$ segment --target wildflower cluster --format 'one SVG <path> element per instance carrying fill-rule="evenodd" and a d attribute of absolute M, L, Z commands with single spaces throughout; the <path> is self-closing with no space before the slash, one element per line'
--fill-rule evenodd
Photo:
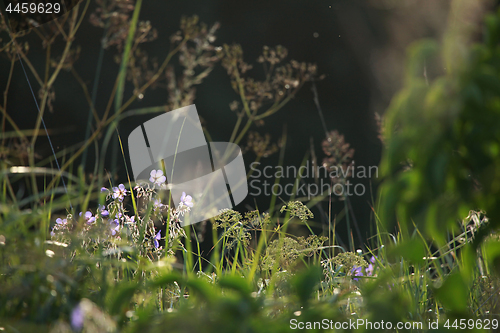
<path fill-rule="evenodd" d="M 238 212 L 228 209 L 223 209 L 219 215 L 215 217 L 215 226 L 218 228 L 224 228 L 223 239 L 228 249 L 230 249 L 238 242 L 240 242 L 247 247 L 251 238 L 251 235 L 247 227 L 248 221 L 243 220 L 242 215 Z"/>
<path fill-rule="evenodd" d="M 311 256 L 319 251 L 319 249 L 328 238 L 321 236 L 311 235 L 307 238 L 301 237 L 295 238 L 286 237 L 282 240 L 278 239 L 272 241 L 266 249 L 266 253 L 262 261 L 262 268 L 265 270 L 272 270 L 277 259 L 278 265 L 280 271 L 285 271 L 293 268 L 299 258 L 306 256 Z"/>
<path fill-rule="evenodd" d="M 337 270 L 343 269 L 345 273 L 350 275 L 359 274 L 363 268 L 368 267 L 368 263 L 363 258 L 363 257 L 353 252 L 344 252 L 334 256 L 336 257 L 326 259 L 321 262 L 324 272 L 328 281 L 332 276 L 332 272 L 339 271 Z"/>
<path fill-rule="evenodd" d="M 258 210 L 246 212 L 244 218 L 242 216 L 239 212 L 228 209 L 223 209 L 218 216 L 215 217 L 215 222 L 214 224 L 216 228 L 220 228 L 224 230 L 222 235 L 225 246 L 230 250 L 235 244 L 240 243 L 247 247 L 252 239 L 251 232 L 256 232 L 265 228 L 272 223 L 269 213 L 260 214 Z"/>
<path fill-rule="evenodd" d="M 351 270 L 351 272 L 350 272 L 352 276 L 365 276 L 364 274 L 369 277 L 375 276 L 374 275 L 374 273 L 376 261 L 376 257 L 372 256 L 369 261 L 368 265 L 366 268 L 363 266 L 354 266 Z M 358 279 L 356 278 L 352 278 L 356 281 L 358 281 Z"/>
<path fill-rule="evenodd" d="M 260 214 L 258 210 L 253 210 L 255 211 L 249 211 L 245 213 L 245 218 L 246 222 L 243 222 L 253 227 L 264 228 L 272 223 L 272 221 L 269 213 L 264 213 Z"/>
<path fill-rule="evenodd" d="M 135 196 L 140 204 L 135 215 L 130 213 L 125 207 L 126 198 L 133 194 L 123 183 L 110 189 L 103 187 L 101 192 L 106 194 L 106 203 L 97 207 L 95 214 L 90 210 L 78 213 L 78 218 L 74 218 L 71 214 L 63 218 L 57 218 L 51 233 L 51 237 L 60 241 L 70 242 L 69 233 L 76 229 L 80 230 L 85 239 L 91 239 L 85 244 L 88 248 L 91 243 L 107 242 L 109 247 L 114 247 L 117 240 L 124 239 L 130 241 L 141 250 L 157 252 L 164 249 L 159 243 L 166 237 L 163 226 L 167 225 L 168 238 L 165 242 L 168 250 L 174 246 L 174 242 L 185 235 L 180 225 L 181 217 L 193 207 L 192 197 L 183 192 L 177 208 L 162 203 L 161 198 L 156 191 L 156 185 L 162 187 L 166 179 L 161 170 L 152 170 L 150 179 L 151 183 L 137 184 L 133 189 Z M 83 226 L 78 229 L 78 225 Z"/>
<path fill-rule="evenodd" d="M 291 212 L 290 213 L 290 217 L 295 217 L 299 218 L 302 222 L 306 221 L 306 220 L 314 217 L 313 213 L 309 210 L 309 208 L 299 201 L 292 201 L 281 207 L 280 211 L 281 213 L 285 211 Z"/>

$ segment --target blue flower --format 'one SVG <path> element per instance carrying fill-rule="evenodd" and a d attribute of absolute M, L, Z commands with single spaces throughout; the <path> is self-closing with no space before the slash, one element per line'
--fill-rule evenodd
<path fill-rule="evenodd" d="M 105 192 L 109 190 L 105 187 L 102 187 L 101 190 L 101 192 Z"/>
<path fill-rule="evenodd" d="M 82 329 L 83 328 L 84 320 L 84 313 L 80 305 L 78 305 L 72 310 L 71 315 L 71 324 L 73 328 L 73 329 L 78 331 Z"/>
<path fill-rule="evenodd" d="M 117 187 L 113 187 L 113 195 L 112 193 L 113 199 L 118 199 L 119 201 L 123 201 L 123 199 L 127 194 L 128 192 L 123 184 L 119 184 L 119 186 Z"/>
<path fill-rule="evenodd" d="M 373 276 L 374 269 L 374 265 L 376 261 L 376 257 L 372 256 L 370 259 L 370 263 L 366 269 L 365 271 L 366 271 L 367 276 Z"/>
<path fill-rule="evenodd" d="M 98 208 L 100 212 L 101 217 L 108 217 L 109 215 L 109 211 L 105 208 L 107 207 L 103 205 L 99 205 L 99 208 Z"/>
<path fill-rule="evenodd" d="M 184 192 L 182 192 L 179 205 L 180 207 L 185 206 L 192 208 L 193 206 L 192 198 L 190 195 L 186 195 L 186 193 Z"/>
<path fill-rule="evenodd" d="M 88 212 L 85 212 L 84 219 L 86 220 L 87 224 L 92 224 L 95 220 L 95 218 L 90 211 L 86 211 Z M 81 213 L 80 211 L 79 216 L 82 216 L 82 212 Z"/>
<path fill-rule="evenodd" d="M 65 219 L 57 218 L 56 221 L 56 223 L 62 226 L 67 225 L 67 219 Z"/>
<path fill-rule="evenodd" d="M 161 170 L 152 170 L 150 174 L 150 182 L 154 183 L 159 186 L 166 182 L 166 178 Z"/>
<path fill-rule="evenodd" d="M 351 273 L 352 276 L 364 276 L 362 271 L 362 267 L 356 267 L 356 266 L 352 268 Z M 354 278 L 353 279 L 353 280 L 357 281 L 360 279 Z"/>
<path fill-rule="evenodd" d="M 372 276 L 373 274 L 374 268 L 373 264 L 370 263 L 366 269 L 365 271 L 366 271 L 367 276 Z"/>
<path fill-rule="evenodd" d="M 111 231 L 112 235 L 116 235 L 119 231 L 120 227 L 120 224 L 118 219 L 116 219 L 111 221 L 110 220 Z"/>
<path fill-rule="evenodd" d="M 161 230 L 154 236 L 153 240 L 155 248 L 158 248 L 159 246 L 159 241 L 161 238 Z"/>

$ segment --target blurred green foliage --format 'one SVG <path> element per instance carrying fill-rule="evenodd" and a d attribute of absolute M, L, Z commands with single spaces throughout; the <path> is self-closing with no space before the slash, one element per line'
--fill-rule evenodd
<path fill-rule="evenodd" d="M 461 41 L 453 34 L 447 35 L 449 40 L 440 47 L 434 40 L 419 41 L 410 47 L 405 86 L 393 100 L 386 116 L 386 148 L 380 170 L 385 180 L 381 189 L 382 204 L 380 219 L 390 225 L 394 225 L 396 219 L 407 232 L 413 230 L 413 224 L 423 230 L 426 236 L 441 245 L 445 244 L 447 231 L 456 229 L 457 221 L 467 215 L 470 209 L 485 210 L 490 222 L 490 228 L 497 228 L 500 224 L 500 117 L 500 20 L 498 14 L 490 13 L 484 21 L 484 42 L 471 45 L 460 45 Z M 467 47 L 466 55 L 455 54 L 454 63 L 447 67 L 446 56 L 458 49 L 457 45 Z M 454 45 L 451 50 L 445 45 Z"/>

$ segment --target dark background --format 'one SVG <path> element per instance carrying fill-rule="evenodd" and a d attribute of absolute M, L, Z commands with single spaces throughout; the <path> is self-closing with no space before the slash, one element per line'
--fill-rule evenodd
<path fill-rule="evenodd" d="M 221 23 L 216 44 L 239 43 L 243 46 L 245 60 L 255 65 L 251 73 L 259 74 L 260 67 L 255 61 L 264 46 L 284 45 L 289 51 L 289 59 L 317 63 L 319 74 L 326 77 L 316 85 L 328 130 L 338 129 L 355 150 L 354 160 L 358 166 L 379 165 L 382 145 L 373 113 L 383 113 L 402 81 L 406 45 L 421 37 L 440 37 L 446 24 L 449 1 L 441 0 L 389 0 L 371 1 L 351 0 L 347 1 L 331 0 L 307 1 L 303 0 L 243 1 L 216 0 L 212 1 L 176 1 L 144 0 L 140 20 L 149 20 L 158 31 L 158 39 L 142 46 L 151 56 L 164 57 L 170 48 L 169 36 L 178 30 L 181 16 L 199 15 L 201 21 L 210 25 L 216 22 Z M 323 158 L 321 143 L 325 137 L 323 127 L 314 102 L 310 84 L 306 84 L 297 97 L 278 113 L 266 119 L 264 126 L 251 128 L 261 134 L 270 133 L 274 142 L 278 141 L 286 126 L 287 136 L 284 165 L 299 166 L 312 141 L 319 161 Z M 88 113 L 88 106 L 80 87 L 69 72 L 62 72 L 55 85 L 56 97 L 53 112 L 46 112 L 44 119 L 48 128 L 62 130 L 50 136 L 57 151 L 84 140 Z M 229 110 L 228 103 L 237 99 L 225 70 L 218 64 L 212 73 L 197 90 L 196 107 L 214 141 L 228 141 L 237 116 Z M 22 129 L 34 128 L 37 112 L 25 76 L 17 62 L 9 98 L 8 112 Z M 80 45 L 82 50 L 75 67 L 91 91 L 103 30 L 91 25 L 86 18 L 73 45 Z M 105 51 L 103 69 L 99 83 L 96 106 L 99 113 L 103 113 L 118 70 L 113 58 L 116 52 L 113 47 Z M 351 198 L 352 207 L 363 238 L 369 237 L 373 222 L 370 205 L 372 201 L 369 181 L 356 179 L 354 183 L 362 181 L 368 190 L 365 196 Z M 143 100 L 134 103 L 129 109 L 166 104 L 167 94 L 164 89 L 147 90 Z M 44 51 L 33 32 L 28 38 L 30 45 L 29 57 L 35 67 L 43 73 Z M 120 124 L 120 133 L 123 141 L 134 127 L 155 115 L 125 119 Z M 243 212 L 257 204 L 259 208 L 268 207 L 269 197 L 249 197 L 236 208 Z M 3 92 L 9 67 L 9 60 L 0 58 L 0 88 Z M 40 137 L 37 142 L 36 151 L 44 157 L 51 155 L 46 138 Z M 123 163 L 112 173 L 117 175 L 116 183 L 126 182 Z M 261 161 L 263 164 L 278 165 L 278 153 Z M 340 221 L 337 229 L 346 243 L 347 235 L 344 222 Z M 337 213 L 344 207 L 344 203 L 334 203 L 333 214 Z M 84 168 L 92 173 L 94 161 L 90 158 Z M 255 160 L 251 152 L 243 156 L 248 164 Z M 315 207 L 316 221 L 322 222 L 321 212 Z M 106 165 L 110 166 L 112 150 L 108 149 Z M 87 15 L 94 11 L 96 5 L 92 3 Z M 54 53 L 63 46 L 57 44 L 53 46 Z M 31 83 L 36 86 L 36 82 L 28 75 Z M 133 94 L 130 88 L 124 96 Z M 321 205 L 328 212 L 326 202 Z M 378 180 L 372 179 L 373 187 Z M 40 89 L 34 85 L 35 93 Z M 245 139 L 239 146 L 245 146 Z"/>

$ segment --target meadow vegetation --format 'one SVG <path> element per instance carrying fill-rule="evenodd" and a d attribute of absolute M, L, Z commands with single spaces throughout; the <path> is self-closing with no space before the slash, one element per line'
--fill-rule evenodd
<path fill-rule="evenodd" d="M 246 62 L 241 45 L 216 45 L 217 24 L 205 25 L 196 17 L 182 17 L 179 31 L 170 37 L 171 48 L 161 61 L 151 59 L 140 46 L 158 37 L 150 23 L 139 20 L 142 1 L 97 1 L 97 11 L 87 14 L 90 1 L 83 1 L 69 14 L 38 29 L 10 35 L 6 22 L 2 21 L 1 61 L 12 66 L 0 108 L 2 120 L 0 155 L 0 329 L 10 332 L 287 332 L 312 322 L 311 330 L 372 331 L 365 323 L 386 323 L 386 331 L 428 332 L 430 323 L 438 322 L 440 331 L 465 329 L 490 330 L 500 325 L 500 246 L 498 230 L 500 214 L 500 12 L 486 13 L 479 42 L 458 42 L 461 33 L 452 24 L 444 41 L 421 40 L 409 48 L 405 83 L 380 122 L 384 151 L 380 167 L 381 189 L 372 203 L 374 234 L 361 250 L 354 246 L 352 231 L 342 242 L 336 237 L 335 224 L 350 223 L 348 209 L 342 222 L 331 217 L 322 235 L 309 226 L 315 217 L 310 209 L 342 198 L 326 192 L 306 202 L 292 196 L 287 203 L 272 196 L 269 206 L 250 211 L 224 210 L 214 219 L 182 228 L 180 221 L 195 203 L 187 192 L 177 207 L 170 206 L 168 194 L 158 189 L 166 180 L 160 171 L 151 175 L 150 182 L 134 183 L 131 176 L 117 180 L 103 162 L 117 136 L 115 163 L 127 164 L 117 124 L 126 117 L 164 112 L 194 103 L 197 88 L 216 66 L 223 66 L 236 98 L 226 111 L 236 120 L 230 141 L 239 145 L 245 140 L 257 163 L 285 147 L 286 135 L 278 144 L 253 130 L 262 122 L 288 104 L 303 86 L 322 79 L 316 66 L 288 59 L 286 47 L 265 47 L 254 65 Z M 51 110 L 56 93 L 53 86 L 62 71 L 69 71 L 80 84 L 90 107 L 86 141 L 42 159 L 37 157 L 36 138 L 45 134 L 43 114 Z M 94 97 L 73 66 L 78 60 L 78 29 L 83 19 L 105 29 L 103 48 L 115 49 L 117 76 L 106 110 L 96 111 Z M 33 130 L 23 130 L 12 120 L 8 100 L 13 69 L 23 64 L 33 81 L 40 112 Z M 356 155 L 340 133 L 331 130 L 323 143 L 326 165 L 346 170 Z M 130 110 L 130 105 L 154 88 L 167 90 L 168 103 L 157 107 Z M 46 62 L 41 70 L 31 62 L 25 34 L 37 34 L 46 51 Z M 92 173 L 75 162 L 89 159 L 88 148 L 100 142 Z M 293 235 L 288 229 L 298 224 L 309 231 L 308 237 Z M 331 182 L 349 183 L 348 171 Z M 50 47 L 57 40 L 65 44 L 58 54 Z M 200 251 L 202 241 L 213 244 L 208 254 Z M 335 326 L 364 319 L 365 326 Z M 210 124 L 205 125 L 206 136 L 210 139 Z M 125 87 L 134 87 L 129 97 Z M 397 322 L 407 324 L 396 330 Z M 296 187 L 302 175 L 296 174 Z"/>

